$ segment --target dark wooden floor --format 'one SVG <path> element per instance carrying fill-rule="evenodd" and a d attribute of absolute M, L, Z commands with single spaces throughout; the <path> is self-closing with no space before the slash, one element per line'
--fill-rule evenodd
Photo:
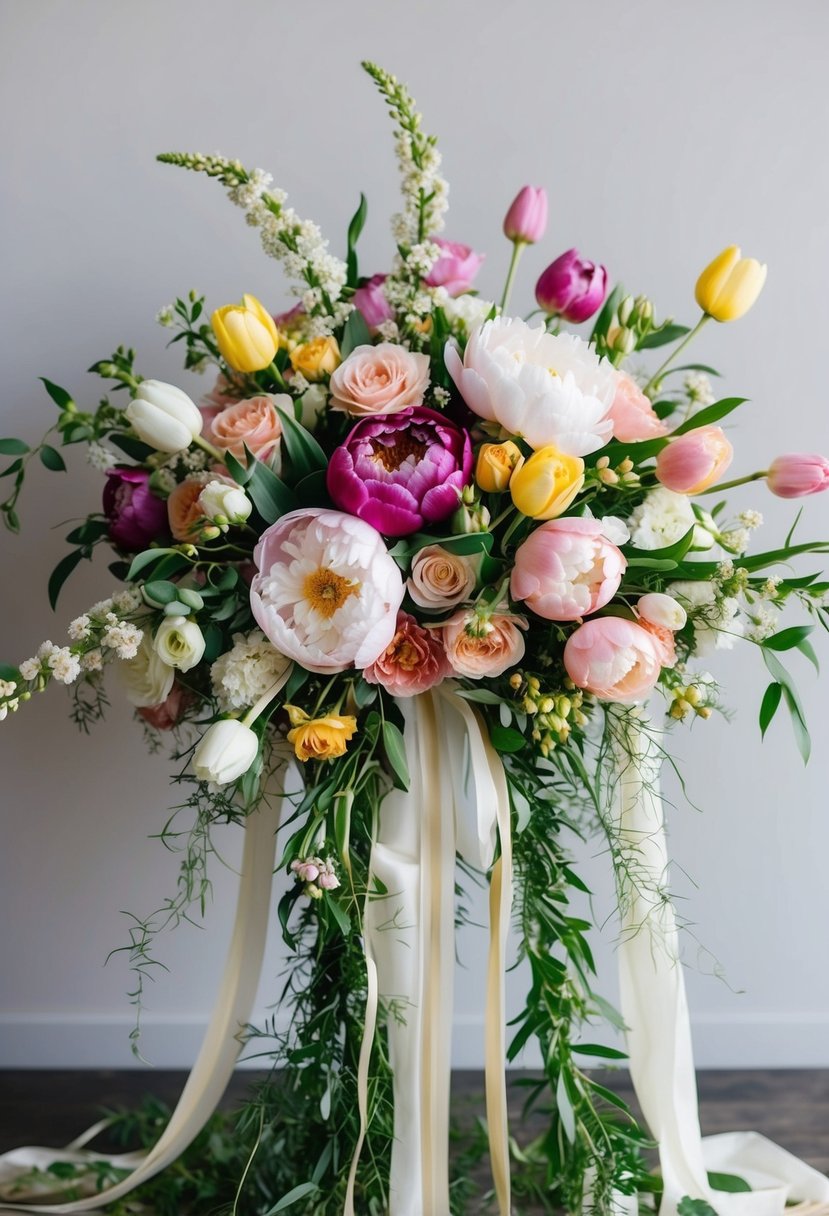
<path fill-rule="evenodd" d="M 102 1107 L 132 1106 L 148 1093 L 174 1104 L 183 1083 L 185 1073 L 160 1071 L 43 1071 L 0 1071 L 0 1152 L 24 1144 L 63 1145 L 96 1120 Z M 761 1132 L 821 1170 L 829 1172 L 829 1070 L 703 1071 L 699 1078 L 702 1127 L 705 1133 L 750 1129 Z M 453 1097 L 456 1114 L 462 1119 L 483 1112 L 481 1075 L 473 1071 L 455 1074 Z M 228 1107 L 237 1103 L 255 1074 L 246 1071 L 235 1075 L 224 1101 Z M 625 1097 L 631 1097 L 625 1074 L 615 1073 L 610 1083 Z M 522 1101 L 521 1091 L 513 1089 L 510 1100 L 516 1117 Z"/>

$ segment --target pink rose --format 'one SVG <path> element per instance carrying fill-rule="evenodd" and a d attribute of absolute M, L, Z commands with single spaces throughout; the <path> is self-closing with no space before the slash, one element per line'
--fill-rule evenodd
<path fill-rule="evenodd" d="M 446 654 L 453 669 L 457 674 L 474 679 L 498 676 L 521 660 L 525 651 L 525 644 L 520 628 L 526 628 L 526 623 L 519 617 L 494 613 L 485 623 L 474 613 L 461 610 L 449 619 L 440 629 Z"/>
<path fill-rule="evenodd" d="M 360 312 L 369 328 L 374 333 L 383 322 L 393 319 L 394 313 L 385 296 L 383 285 L 387 276 L 383 274 L 376 274 L 364 282 L 354 293 L 353 302 L 356 309 Z"/>
<path fill-rule="evenodd" d="M 358 416 L 396 413 L 407 408 L 421 405 L 429 382 L 429 358 L 426 354 L 414 353 L 394 343 L 384 342 L 375 346 L 363 345 L 356 347 L 331 376 L 330 385 L 333 408 Z"/>
<path fill-rule="evenodd" d="M 563 657 L 565 669 L 577 687 L 591 693 L 601 700 L 629 703 L 643 701 L 659 679 L 664 652 L 658 639 L 641 625 L 621 617 L 605 616 L 587 621 L 574 631 L 565 645 Z"/>
<path fill-rule="evenodd" d="M 412 560 L 411 573 L 407 583 L 407 590 L 412 600 L 420 607 L 434 611 L 445 611 L 467 600 L 474 589 L 477 580 L 475 566 L 470 559 L 453 553 L 438 545 L 428 545 L 418 551 Z"/>
<path fill-rule="evenodd" d="M 593 613 L 610 601 L 618 589 L 626 564 L 623 553 L 603 535 L 601 520 L 573 517 L 548 521 L 533 531 L 517 550 L 511 580 L 511 594 L 514 599 L 523 600 L 538 616 L 555 621 L 572 621 Z"/>
<path fill-rule="evenodd" d="M 211 426 L 211 440 L 217 448 L 231 452 L 238 460 L 244 460 L 244 447 L 248 448 L 257 458 L 264 460 L 273 455 L 282 435 L 282 425 L 275 397 L 263 394 L 236 402 L 222 410 L 213 420 Z M 291 398 L 286 397 L 287 401 L 293 409 Z"/>
<path fill-rule="evenodd" d="M 397 630 L 387 649 L 368 667 L 363 670 L 364 679 L 373 684 L 379 684 L 394 697 L 409 697 L 425 691 L 438 684 L 453 672 L 437 634 L 420 626 L 414 617 L 402 611 L 397 616 Z"/>
<path fill-rule="evenodd" d="M 424 281 L 429 287 L 443 287 L 453 297 L 469 291 L 475 277 L 483 262 L 485 256 L 476 252 L 468 245 L 433 237 L 431 242 L 441 248 L 441 255 L 433 264 Z"/>
<path fill-rule="evenodd" d="M 619 372 L 615 395 L 609 416 L 613 424 L 613 437 L 623 443 L 630 443 L 663 436 L 668 433 L 668 428 L 663 421 L 658 418 L 649 399 L 630 376 L 623 372 Z"/>
<path fill-rule="evenodd" d="M 165 700 L 157 705 L 140 707 L 136 709 L 138 715 L 153 728 L 160 731 L 171 730 L 180 722 L 187 708 L 193 701 L 193 694 L 182 685 L 176 682 Z"/>

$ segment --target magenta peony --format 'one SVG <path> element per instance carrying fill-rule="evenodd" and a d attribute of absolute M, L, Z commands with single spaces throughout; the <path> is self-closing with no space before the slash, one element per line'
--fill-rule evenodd
<path fill-rule="evenodd" d="M 149 489 L 150 473 L 139 467 L 116 467 L 107 470 L 107 479 L 103 494 L 103 512 L 109 522 L 109 536 L 118 547 L 129 552 L 137 552 L 147 548 L 150 542 L 164 540 L 168 535 L 166 503 Z"/>

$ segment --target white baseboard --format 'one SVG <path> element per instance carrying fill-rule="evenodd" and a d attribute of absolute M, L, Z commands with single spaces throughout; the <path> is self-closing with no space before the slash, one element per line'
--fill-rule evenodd
<path fill-rule="evenodd" d="M 205 1027 L 205 1019 L 190 1015 L 145 1015 L 141 1045 L 144 1061 L 132 1055 L 128 1037 L 133 1023 L 129 1015 L 36 1013 L 32 1014 L 0 1014 L 0 1068 L 134 1068 L 148 1067 L 178 1069 L 189 1068 L 196 1056 Z M 701 1068 L 829 1068 L 829 1014 L 747 1013 L 736 1015 L 698 1013 L 693 1019 L 697 1064 Z M 456 1068 L 481 1068 L 483 1056 L 483 1024 L 479 1014 L 457 1017 L 454 1028 L 453 1061 Z M 538 1066 L 538 1055 L 528 1049 L 519 1064 L 524 1067 Z M 242 1067 L 257 1067 L 256 1059 L 243 1059 Z M 245 1054 L 251 1056 L 256 1049 L 253 1045 Z"/>

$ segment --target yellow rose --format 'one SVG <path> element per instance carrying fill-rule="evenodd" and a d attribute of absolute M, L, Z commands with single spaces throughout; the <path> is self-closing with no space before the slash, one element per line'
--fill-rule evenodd
<path fill-rule="evenodd" d="M 245 294 L 241 304 L 223 306 L 212 313 L 211 324 L 222 356 L 230 367 L 239 372 L 250 373 L 266 368 L 272 363 L 279 346 L 279 335 L 272 317 L 256 297 Z"/>
<path fill-rule="evenodd" d="M 298 760 L 305 762 L 310 759 L 323 760 L 339 757 L 345 753 L 348 742 L 357 730 L 356 717 L 343 715 L 333 715 L 312 719 L 301 709 L 292 705 L 286 704 L 285 708 L 288 713 L 292 728 L 288 733 L 288 741 L 294 745 L 295 753 Z"/>
<path fill-rule="evenodd" d="M 294 348 L 290 354 L 290 361 L 293 368 L 308 380 L 314 382 L 332 374 L 342 361 L 337 341 L 332 337 L 318 337 Z"/>
<path fill-rule="evenodd" d="M 750 309 L 757 299 L 765 282 L 767 269 L 765 265 L 752 258 L 742 258 L 740 248 L 736 246 L 730 246 L 723 250 L 703 271 L 697 281 L 695 292 L 696 301 L 707 315 L 721 322 L 738 319 Z"/>
<path fill-rule="evenodd" d="M 560 515 L 569 507 L 584 484 L 584 463 L 582 459 L 563 454 L 553 445 L 546 445 L 535 452 L 525 461 L 521 462 L 513 473 L 509 486 L 514 505 L 525 515 L 538 520 L 550 520 Z"/>
<path fill-rule="evenodd" d="M 521 451 L 512 440 L 500 444 L 484 443 L 480 449 L 477 460 L 475 477 L 478 485 L 484 492 L 503 492 L 508 486 L 514 470 L 521 459 Z"/>

